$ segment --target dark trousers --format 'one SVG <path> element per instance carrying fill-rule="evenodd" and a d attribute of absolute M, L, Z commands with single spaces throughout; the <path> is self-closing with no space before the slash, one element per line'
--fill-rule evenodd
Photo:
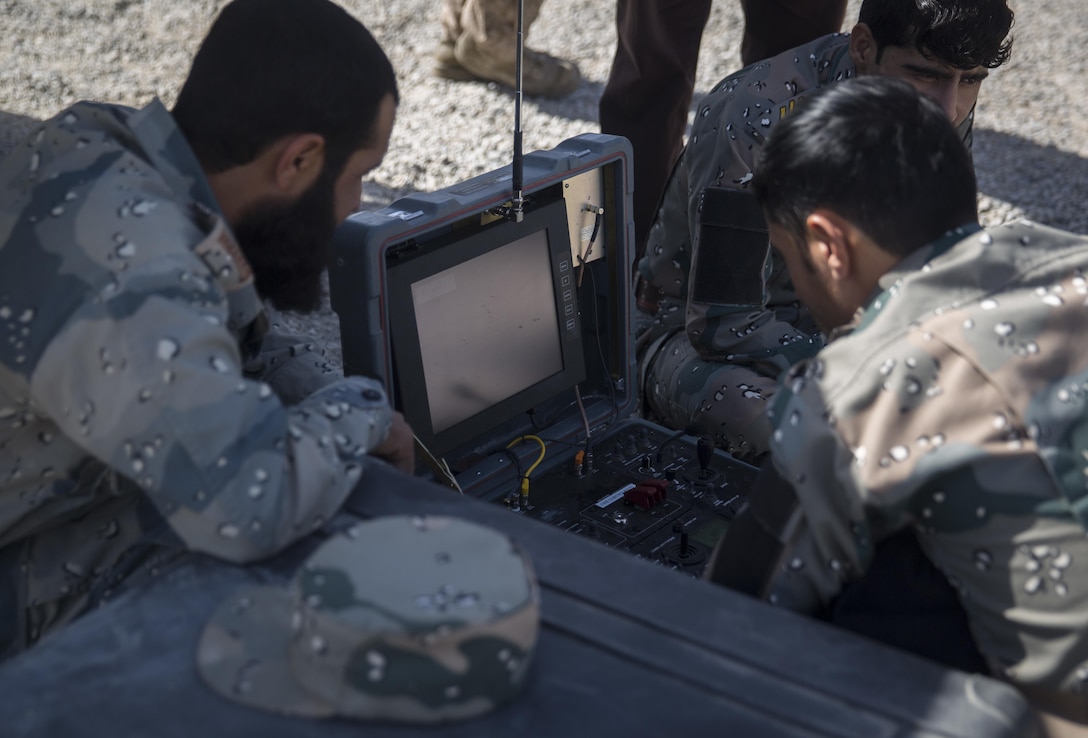
<path fill-rule="evenodd" d="M 833 624 L 864 636 L 966 672 L 988 673 L 988 668 L 972 637 L 965 612 L 955 591 L 946 578 L 921 551 L 913 528 L 900 531 L 878 544 L 871 567 L 861 579 L 847 585 L 832 606 L 828 618 Z"/>
<path fill-rule="evenodd" d="M 842 29 L 847 4 L 845 0 L 741 0 L 746 24 L 741 46 L 741 58 L 744 65 L 770 57 L 819 37 Z"/>
<path fill-rule="evenodd" d="M 711 0 L 617 0 L 616 17 L 618 43 L 609 78 L 598 104 L 601 132 L 628 137 L 633 147 L 635 251 L 638 261 L 669 175 L 681 151 L 694 89 L 696 69 L 701 39 L 711 8 Z M 741 0 L 746 19 L 741 51 L 744 66 L 826 34 L 841 30 L 847 0 Z"/>

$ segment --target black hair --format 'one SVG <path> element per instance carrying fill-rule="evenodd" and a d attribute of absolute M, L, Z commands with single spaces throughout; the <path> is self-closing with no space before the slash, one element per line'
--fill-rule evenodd
<path fill-rule="evenodd" d="M 1015 15 L 1004 0 L 863 0 L 858 21 L 868 26 L 878 46 L 877 61 L 888 46 L 913 47 L 924 55 L 960 69 L 971 69 L 977 67 L 995 68 L 1007 62 L 1011 53 L 1012 39 L 1009 35 Z"/>
<path fill-rule="evenodd" d="M 267 147 L 286 134 L 317 133 L 326 139 L 326 167 L 338 174 L 351 153 L 371 142 L 382 100 L 389 94 L 398 102 L 395 74 L 389 59 L 369 31 L 342 8 L 328 0 L 234 0 L 222 9 L 201 45 L 171 113 L 205 170 L 213 174 L 251 161 Z"/>
<path fill-rule="evenodd" d="M 806 217 L 818 208 L 827 208 L 855 224 L 884 250 L 902 257 L 938 238 L 952 228 L 977 221 L 976 179 L 970 157 L 959 135 L 940 107 L 901 79 L 880 75 L 867 75 L 819 90 L 798 111 L 777 124 L 758 155 L 752 187 L 769 222 L 782 227 L 799 239 L 804 237 Z"/>

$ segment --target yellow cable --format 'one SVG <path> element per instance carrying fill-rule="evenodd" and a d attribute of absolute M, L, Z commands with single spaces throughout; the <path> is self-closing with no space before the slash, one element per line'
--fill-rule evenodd
<path fill-rule="evenodd" d="M 524 440 L 532 440 L 536 442 L 540 445 L 540 453 L 537 459 L 528 469 L 523 476 L 527 479 L 529 476 L 542 461 L 546 452 L 546 446 L 544 441 L 536 435 L 524 435 L 514 439 L 508 444 L 506 448 L 510 448 Z"/>
<path fill-rule="evenodd" d="M 506 448 L 508 449 L 524 440 L 532 440 L 537 442 L 540 446 L 540 453 L 536 460 L 526 471 L 522 476 L 520 484 L 519 494 L 522 506 L 526 506 L 528 502 L 529 488 L 529 476 L 542 461 L 546 452 L 546 444 L 542 439 L 535 435 L 526 435 L 516 438 L 508 444 Z"/>

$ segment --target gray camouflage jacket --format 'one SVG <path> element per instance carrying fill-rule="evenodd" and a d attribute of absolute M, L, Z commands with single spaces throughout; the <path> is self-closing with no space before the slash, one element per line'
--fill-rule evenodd
<path fill-rule="evenodd" d="M 391 414 L 382 387 L 366 379 L 334 377 L 315 359 L 308 369 L 284 369 L 284 358 L 301 352 L 279 340 L 272 356 L 258 354 L 268 325 L 249 268 L 225 223 L 196 160 L 165 108 L 156 101 L 141 110 L 81 102 L 46 123 L 0 163 L 0 514 L 0 654 L 24 647 L 110 591 L 130 566 L 124 560 L 139 543 L 171 544 L 242 563 L 271 554 L 313 529 L 338 508 L 362 473 L 365 453 L 385 439 Z M 300 382 L 315 390 L 295 406 L 285 406 L 280 393 L 297 395 Z"/>
<path fill-rule="evenodd" d="M 925 552 L 957 588 L 977 644 L 995 673 L 1023 686 L 1061 693 L 1080 693 L 1088 680 L 1088 506 L 1088 238 L 1022 222 L 984 231 L 973 225 L 913 254 L 880 280 L 881 291 L 816 357 L 791 368 L 774 400 L 772 455 L 777 470 L 792 483 L 800 503 L 786 553 L 769 592 L 773 603 L 808 612 L 832 600 L 844 582 L 861 576 L 871 561 L 874 542 L 900 528 L 913 527 Z"/>
<path fill-rule="evenodd" d="M 797 299 L 782 260 L 768 245 L 764 260 L 737 257 L 717 257 L 716 263 L 749 264 L 750 274 L 731 274 L 728 282 L 755 286 L 746 292 L 762 298 L 737 297 L 711 301 L 693 294 L 691 275 L 699 270 L 700 254 L 699 234 L 704 190 L 710 186 L 747 189 L 756 155 L 775 125 L 816 89 L 857 76 L 849 51 L 849 34 L 831 34 L 743 69 L 723 79 L 699 102 L 688 143 L 668 182 L 658 214 L 648 236 L 646 252 L 639 265 L 640 275 L 660 290 L 663 295 L 655 318 L 639 339 L 643 347 L 660 335 L 683 329 L 702 359 L 750 366 L 772 379 L 796 361 L 811 355 L 822 345 L 815 325 Z M 965 142 L 970 147 L 973 113 L 959 128 Z"/>

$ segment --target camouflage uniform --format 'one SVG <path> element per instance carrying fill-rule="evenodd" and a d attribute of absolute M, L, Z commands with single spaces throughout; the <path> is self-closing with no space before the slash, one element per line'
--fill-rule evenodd
<path fill-rule="evenodd" d="M 752 458 L 767 451 L 769 429 L 764 412 L 780 373 L 796 361 L 818 352 L 823 340 L 806 312 L 799 304 L 780 258 L 771 252 L 764 261 L 717 256 L 714 261 L 751 264 L 750 274 L 730 274 L 729 282 L 762 286 L 750 292 L 763 297 L 709 302 L 691 293 L 689 276 L 698 271 L 701 204 L 707 186 L 747 188 L 755 155 L 778 119 L 785 117 L 811 90 L 854 77 L 856 73 L 848 52 L 849 35 L 833 34 L 748 67 L 722 80 L 699 104 L 686 148 L 671 177 L 639 267 L 640 276 L 663 293 L 656 314 L 640 331 L 638 348 L 645 415 L 675 429 L 693 425 L 699 433 L 713 434 L 721 447 L 741 457 Z M 972 116 L 960 126 L 965 141 L 970 146 Z"/>
<path fill-rule="evenodd" d="M 380 443 L 389 431 L 390 411 L 382 388 L 369 380 L 337 378 L 308 347 L 278 341 L 270 353 L 259 353 L 267 323 L 250 270 L 223 219 L 198 164 L 166 109 L 156 101 L 140 111 L 82 102 L 44 124 L 0 164 L 0 480 L 0 655 L 25 647 L 114 589 L 127 573 L 156 566 L 140 552 L 195 549 L 238 563 L 266 556 L 313 529 L 338 508 L 361 475 L 365 453 Z M 301 397 L 300 385 L 317 390 L 294 407 L 286 407 L 278 395 Z"/>
<path fill-rule="evenodd" d="M 819 354 L 791 369 L 773 403 L 773 465 L 795 489 L 800 508 L 787 526 L 787 549 L 770 587 L 771 602 L 808 612 L 828 603 L 846 582 L 860 576 L 871 563 L 874 543 L 909 526 L 915 529 L 922 548 L 958 591 L 976 642 L 994 673 L 1040 693 L 1083 694 L 1088 674 L 1088 545 L 1085 528 L 1088 431 L 1088 314 L 1088 239 L 1025 222 L 983 231 L 974 225 L 953 232 L 912 255 L 879 280 L 881 290 Z"/>

